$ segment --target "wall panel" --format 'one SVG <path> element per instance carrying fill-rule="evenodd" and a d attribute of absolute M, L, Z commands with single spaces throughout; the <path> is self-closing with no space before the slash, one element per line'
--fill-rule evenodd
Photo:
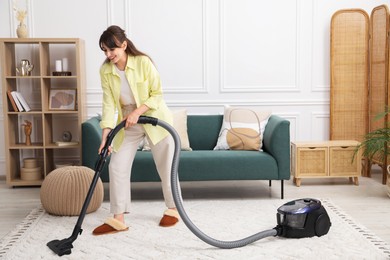
<path fill-rule="evenodd" d="M 165 98 L 172 109 L 185 108 L 192 114 L 223 113 L 224 105 L 246 106 L 269 109 L 291 121 L 291 140 L 327 139 L 329 120 L 329 54 L 330 17 L 336 10 L 347 8 L 361 8 L 370 13 L 373 8 L 385 2 L 377 0 L 361 1 L 346 0 L 342 1 L 334 0 L 325 1 L 287 0 L 264 1 L 250 0 L 217 0 L 213 1 L 201 0 L 69 0 L 65 1 L 53 0 L 14 0 L 21 6 L 25 6 L 28 12 L 27 23 L 31 37 L 76 37 L 83 38 L 85 42 L 86 64 L 86 109 L 88 117 L 101 113 L 101 93 L 99 74 L 99 68 L 105 57 L 98 45 L 98 40 L 102 32 L 111 24 L 116 24 L 124 28 L 138 48 L 151 55 L 161 75 Z M 12 9 L 13 0 L 0 0 L 0 37 L 16 37 L 17 22 Z M 4 168 L 4 151 L 0 148 L 0 176 Z M 0 115 L 0 130 L 4 120 Z"/>
<path fill-rule="evenodd" d="M 282 91 L 286 91 L 296 88 L 297 50 L 297 1 L 282 1 L 283 5 L 278 2 L 262 2 L 254 0 L 235 1 L 231 0 L 229 1 L 220 1 L 221 7 L 221 45 L 221 60 L 220 64 L 221 68 L 221 92 L 238 92 L 236 93 L 267 91 L 273 92 Z"/>
<path fill-rule="evenodd" d="M 136 45 L 141 46 L 144 51 L 149 54 L 155 62 L 162 76 L 165 92 L 170 93 L 190 93 L 207 92 L 206 79 L 207 68 L 206 53 L 207 44 L 205 23 L 206 17 L 206 1 L 202 0 L 189 0 L 185 1 L 171 0 L 162 1 L 148 0 L 141 1 L 131 1 L 130 19 L 131 33 L 130 37 L 134 39 Z"/>

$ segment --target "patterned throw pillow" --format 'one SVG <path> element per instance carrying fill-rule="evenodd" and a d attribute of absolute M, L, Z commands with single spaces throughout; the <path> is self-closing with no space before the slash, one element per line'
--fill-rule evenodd
<path fill-rule="evenodd" d="M 261 150 L 264 130 L 269 118 L 271 115 L 271 111 L 259 111 L 247 108 L 233 107 L 226 107 L 224 113 L 223 123 L 220 131 L 218 140 L 214 150 Z"/>

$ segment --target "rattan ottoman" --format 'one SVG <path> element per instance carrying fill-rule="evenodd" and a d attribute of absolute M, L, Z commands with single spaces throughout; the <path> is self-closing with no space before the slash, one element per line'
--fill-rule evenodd
<path fill-rule="evenodd" d="M 40 193 L 40 197 L 43 208 L 50 214 L 64 216 L 72 216 L 79 215 L 94 175 L 94 171 L 87 167 L 81 166 L 68 166 L 60 168 L 54 170 L 47 175 L 42 184 Z M 96 211 L 101 205 L 104 195 L 104 189 L 102 181 L 99 179 L 89 205 L 87 209 L 87 213 Z"/>

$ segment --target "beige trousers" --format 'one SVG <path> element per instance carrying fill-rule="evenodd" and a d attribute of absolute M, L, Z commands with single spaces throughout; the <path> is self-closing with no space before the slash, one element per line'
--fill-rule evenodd
<path fill-rule="evenodd" d="M 175 204 L 172 196 L 170 180 L 172 163 L 174 151 L 174 142 L 172 136 L 168 136 L 158 143 L 153 145 L 147 136 L 142 125 L 138 124 L 125 129 L 125 137 L 123 142 L 118 151 L 112 153 L 109 166 L 109 176 L 110 180 L 109 184 L 110 200 L 110 211 L 114 214 L 118 214 L 130 212 L 131 197 L 130 182 L 131 170 L 135 155 L 140 143 L 144 138 L 146 136 L 148 140 L 157 170 L 161 179 L 163 195 L 167 208 L 174 208 Z M 128 114 L 136 108 L 132 106 L 127 106 L 121 109 L 124 116 Z"/>

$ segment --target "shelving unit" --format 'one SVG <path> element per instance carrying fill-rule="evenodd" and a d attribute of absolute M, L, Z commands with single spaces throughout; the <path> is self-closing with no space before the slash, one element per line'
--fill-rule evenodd
<path fill-rule="evenodd" d="M 55 164 L 72 157 L 72 164 L 81 165 L 81 124 L 85 118 L 83 109 L 85 78 L 84 43 L 81 39 L 73 38 L 0 38 L 1 69 L 5 141 L 6 178 L 8 186 L 39 186 L 47 175 L 55 168 Z M 23 166 L 23 161 L 27 158 L 36 158 L 41 172 L 41 179 L 33 181 L 21 179 L 21 170 Z M 17 91 L 22 94 L 31 108 L 30 112 L 15 112 L 6 91 Z M 50 92 L 55 89 L 64 90 L 61 102 L 68 101 L 75 106 L 56 109 L 50 109 L 49 104 Z M 55 69 L 55 61 L 64 58 L 68 59 L 70 76 L 52 76 Z M 34 67 L 30 74 L 23 76 L 18 73 L 16 69 L 22 59 L 28 59 Z M 73 141 L 79 142 L 72 145 L 59 146 L 55 143 L 62 140 L 62 136 L 65 131 L 71 132 Z M 27 145 L 23 125 L 26 119 L 32 123 L 31 145 Z M 75 91 L 75 96 L 64 95 L 70 90 Z"/>

